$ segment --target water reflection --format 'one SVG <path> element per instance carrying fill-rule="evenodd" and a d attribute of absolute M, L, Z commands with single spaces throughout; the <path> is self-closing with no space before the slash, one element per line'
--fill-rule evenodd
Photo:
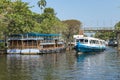
<path fill-rule="evenodd" d="M 120 78 L 120 74 L 119 76 L 120 72 L 120 58 L 116 58 L 119 56 L 117 56 L 118 54 L 115 49 L 109 48 L 109 50 L 107 50 L 104 52 L 98 53 L 100 54 L 96 53 L 92 54 L 93 53 L 87 54 L 82 54 L 77 56 L 77 60 L 78 62 L 77 64 L 79 68 L 81 68 L 80 70 L 82 73 L 81 72 L 80 77 L 79 76 L 77 77 L 81 78 L 81 80 L 119 80 Z"/>
<path fill-rule="evenodd" d="M 52 54 L 36 55 L 14 55 L 16 54 L 8 55 L 7 58 L 7 64 L 8 74 L 12 80 L 26 80 L 24 79 L 31 80 L 57 80 L 55 79 L 61 80 L 62 76 L 67 75 L 65 74 L 69 72 L 65 71 L 68 70 L 72 69 L 72 66 L 74 63 L 75 56 L 71 56 L 74 54 L 65 53 L 67 54 L 63 53 L 59 53 L 57 54 Z M 22 78 L 19 78 L 20 77 Z"/>
<path fill-rule="evenodd" d="M 0 80 L 8 80 L 8 76 L 7 78 L 8 75 L 7 74 L 7 67 L 6 60 L 6 56 L 0 55 Z"/>
<path fill-rule="evenodd" d="M 45 78 L 42 76 L 48 76 L 46 77 L 51 78 L 51 75 L 52 69 L 55 65 L 54 64 L 56 60 L 53 59 L 57 59 L 53 56 L 51 55 L 41 55 L 43 56 L 37 55 L 8 55 L 7 58 L 8 58 L 7 63 L 8 66 L 8 70 L 10 74 L 11 77 L 15 79 L 17 77 L 21 76 L 22 78 L 25 77 L 26 79 L 26 76 L 28 80 L 34 80 L 39 79 L 40 76 L 40 80 L 41 79 Z M 16 74 L 16 76 L 13 75 Z M 48 79 L 43 79 L 46 80 Z M 22 80 L 24 80 L 23 78 Z"/>
<path fill-rule="evenodd" d="M 120 78 L 120 52 L 113 48 L 108 48 L 106 51 L 99 53 L 79 54 L 75 55 L 77 54 L 73 51 L 71 52 L 52 54 L 34 55 L 20 55 L 12 54 L 5 56 L 1 55 L 0 58 L 0 80 L 119 80 Z"/>

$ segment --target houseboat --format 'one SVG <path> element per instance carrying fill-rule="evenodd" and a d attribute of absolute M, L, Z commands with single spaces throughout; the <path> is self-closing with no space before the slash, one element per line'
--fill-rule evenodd
<path fill-rule="evenodd" d="M 75 50 L 78 52 L 96 52 L 103 51 L 107 48 L 106 47 L 105 41 L 97 38 L 90 37 L 86 37 L 80 36 L 81 37 L 76 37 L 75 40 Z"/>
<path fill-rule="evenodd" d="M 7 53 L 13 53 L 28 54 L 34 54 L 45 53 L 49 53 L 58 52 L 63 49 L 64 49 L 64 44 L 62 40 L 61 42 L 61 35 L 59 34 L 48 34 L 32 33 L 26 33 L 24 34 L 14 34 L 9 36 L 8 41 L 8 46 Z"/>

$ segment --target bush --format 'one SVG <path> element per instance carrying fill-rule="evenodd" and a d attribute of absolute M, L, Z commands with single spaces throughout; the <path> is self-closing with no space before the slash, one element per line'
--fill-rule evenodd
<path fill-rule="evenodd" d="M 5 43 L 4 42 L 0 42 L 0 49 L 5 49 Z"/>

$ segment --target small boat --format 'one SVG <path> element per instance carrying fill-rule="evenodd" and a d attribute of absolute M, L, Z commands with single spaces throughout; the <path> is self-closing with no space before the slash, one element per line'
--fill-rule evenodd
<path fill-rule="evenodd" d="M 100 39 L 91 37 L 77 37 L 79 38 L 75 38 L 75 50 L 78 52 L 95 52 L 104 51 L 106 48 L 105 40 Z"/>
<path fill-rule="evenodd" d="M 110 39 L 108 43 L 108 46 L 117 47 L 118 45 L 118 43 L 116 39 Z"/>

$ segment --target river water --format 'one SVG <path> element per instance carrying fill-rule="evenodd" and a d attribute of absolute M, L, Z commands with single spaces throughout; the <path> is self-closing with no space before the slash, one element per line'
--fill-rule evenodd
<path fill-rule="evenodd" d="M 62 53 L 37 55 L 22 55 L 16 54 L 0 55 L 0 80 L 120 80 L 120 53 L 114 48 L 109 47 L 108 49 L 103 52 L 97 53 L 88 53 L 80 54 L 76 55 L 75 51 L 68 52 Z"/>

